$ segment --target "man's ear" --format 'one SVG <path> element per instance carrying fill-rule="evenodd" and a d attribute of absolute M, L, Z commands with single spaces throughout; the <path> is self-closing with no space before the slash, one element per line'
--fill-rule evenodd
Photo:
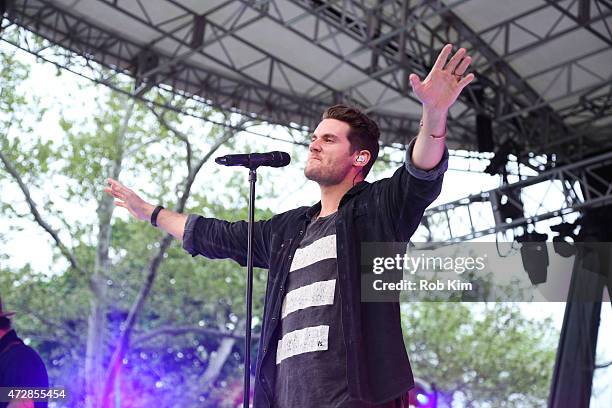
<path fill-rule="evenodd" d="M 359 167 L 363 167 L 369 163 L 371 156 L 369 151 L 367 150 L 362 150 L 358 152 L 357 151 L 354 161 L 354 165 Z"/>

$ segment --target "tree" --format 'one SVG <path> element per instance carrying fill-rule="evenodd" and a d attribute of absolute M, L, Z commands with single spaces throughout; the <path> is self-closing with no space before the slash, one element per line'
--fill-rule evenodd
<path fill-rule="evenodd" d="M 58 255 L 68 261 L 68 267 L 56 274 L 35 274 L 27 267 L 19 271 L 4 271 L 2 292 L 11 304 L 28 313 L 19 323 L 51 363 L 55 384 L 68 385 L 77 400 L 82 398 L 89 407 L 104 405 L 112 394 L 130 385 L 143 368 L 125 362 L 135 361 L 134 353 L 161 344 L 165 336 L 184 336 L 185 343 L 174 337 L 178 349 L 193 347 L 193 341 L 200 341 L 205 357 L 192 353 L 190 374 L 179 364 L 177 370 L 192 379 L 194 393 L 185 397 L 162 390 L 172 403 L 187 398 L 201 398 L 196 389 L 208 390 L 224 371 L 230 358 L 229 375 L 239 368 L 240 348 L 235 342 L 241 337 L 233 332 L 244 326 L 241 301 L 235 301 L 243 294 L 244 272 L 235 264 L 207 263 L 202 267 L 184 253 L 171 238 L 141 223 L 113 221 L 113 199 L 101 193 L 103 180 L 125 174 L 145 185 L 153 187 L 149 193 L 160 202 L 173 203 L 173 210 L 198 212 L 229 219 L 247 215 L 242 206 L 247 202 L 233 197 L 233 206 L 224 209 L 220 200 L 206 199 L 212 189 L 202 189 L 191 198 L 195 205 L 187 206 L 197 174 L 212 154 L 252 121 L 233 115 L 225 115 L 197 105 L 193 109 L 204 109 L 229 126 L 209 126 L 205 143 L 194 143 L 187 131 L 178 129 L 183 119 L 171 111 L 161 111 L 117 93 L 90 87 L 97 96 L 98 112 L 95 117 L 60 121 L 66 136 L 61 141 L 51 141 L 35 134 L 24 124 L 43 111 L 19 94 L 19 85 L 28 75 L 27 66 L 17 61 L 12 53 L 2 53 L 2 99 L 3 108 L 0 158 L 2 163 L 1 182 L 18 187 L 22 197 L 3 197 L 2 215 L 14 220 L 31 219 L 49 235 Z M 95 208 L 96 217 L 81 221 L 65 210 L 68 202 Z M 256 311 L 260 311 L 265 275 L 258 273 L 255 287 Z M 158 292 L 153 285 L 160 273 L 176 274 L 171 287 L 162 285 Z M 167 356 L 154 348 L 151 354 L 163 365 Z M 174 98 L 160 90 L 152 90 L 152 98 Z M 153 307 L 150 296 L 168 304 L 166 308 Z M 188 297 L 175 291 L 175 282 L 190 292 Z M 176 272 L 192 270 L 200 277 L 188 277 Z M 140 385 L 153 391 L 160 380 L 144 384 Z M 224 287 L 228 278 L 237 281 L 230 289 Z M 191 102 L 177 99 L 169 102 L 183 104 Z M 192 312 L 178 317 L 177 310 Z M 49 333 L 61 333 L 56 341 Z M 202 301 L 202 294 L 208 294 L 208 302 Z M 130 348 L 133 334 L 135 351 Z M 118 83 L 126 89 L 130 83 Z M 120 373 L 121 382 L 114 381 Z"/>
<path fill-rule="evenodd" d="M 550 319 L 538 322 L 525 319 L 517 304 L 505 303 L 488 304 L 449 302 L 415 302 L 402 304 L 405 342 L 415 375 L 435 384 L 440 393 L 441 406 L 451 406 L 453 401 L 467 407 L 481 406 L 506 407 L 541 406 L 545 405 L 551 379 L 559 333 L 554 328 Z"/>

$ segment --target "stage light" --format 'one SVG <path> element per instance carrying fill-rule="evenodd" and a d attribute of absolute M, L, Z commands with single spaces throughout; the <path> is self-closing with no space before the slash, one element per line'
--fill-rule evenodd
<path fill-rule="evenodd" d="M 528 275 L 530 280 L 534 285 L 546 282 L 547 278 L 547 270 L 549 263 L 548 253 L 546 243 L 548 235 L 535 232 L 531 232 L 517 238 L 517 242 L 524 243 L 521 246 L 521 255 L 524 268 Z"/>
<path fill-rule="evenodd" d="M 576 240 L 576 236 L 573 231 L 575 230 L 577 224 L 564 222 L 554 226 L 551 226 L 550 229 L 554 232 L 558 232 L 560 235 L 553 237 L 553 247 L 556 253 L 563 257 L 570 257 L 574 255 L 576 251 L 575 247 L 573 244 Z"/>
<path fill-rule="evenodd" d="M 416 400 L 417 398 L 417 402 L 423 405 L 425 405 L 429 403 L 429 399 L 427 395 L 421 393 L 417 393 Z"/>
<path fill-rule="evenodd" d="M 422 379 L 418 378 L 414 378 L 415 386 L 409 393 L 409 408 L 437 408 L 437 393 L 434 385 L 429 383 Z"/>

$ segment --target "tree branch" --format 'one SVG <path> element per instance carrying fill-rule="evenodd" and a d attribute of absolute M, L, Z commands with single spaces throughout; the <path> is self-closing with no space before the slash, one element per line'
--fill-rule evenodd
<path fill-rule="evenodd" d="M 216 353 L 212 354 L 209 360 L 208 366 L 202 376 L 203 388 L 204 391 L 208 391 L 212 387 L 219 376 L 223 367 L 233 348 L 237 340 L 233 338 L 223 338 L 217 348 Z M 234 331 L 244 331 L 246 321 L 242 320 L 236 324 Z"/>
<path fill-rule="evenodd" d="M 184 142 L 186 146 L 187 162 L 188 173 L 191 174 L 192 170 L 192 149 L 191 144 L 187 135 L 177 129 L 166 120 L 165 115 L 166 111 L 160 114 L 151 106 L 147 105 L 158 120 L 160 124 L 173 133 L 178 138 Z"/>
<path fill-rule="evenodd" d="M 155 137 L 139 144 L 132 146 L 125 154 L 126 158 L 130 156 L 140 149 L 151 144 L 161 141 L 163 139 L 160 137 Z"/>
<path fill-rule="evenodd" d="M 59 345 L 62 350 L 72 350 L 73 346 L 61 340 L 59 336 L 52 335 L 46 336 L 40 334 L 40 332 L 36 332 L 27 330 L 20 330 L 20 337 L 26 338 L 31 338 L 38 341 L 42 341 Z"/>
<path fill-rule="evenodd" d="M 134 338 L 131 343 L 132 346 L 136 346 L 149 341 L 157 337 L 166 335 L 177 336 L 190 333 L 199 334 L 206 336 L 225 338 L 231 338 L 237 340 L 244 340 L 244 335 L 236 334 L 233 332 L 216 329 L 197 326 L 163 326 L 149 331 Z M 258 338 L 260 335 L 253 335 L 252 338 Z"/>
<path fill-rule="evenodd" d="M 228 141 L 238 132 L 246 128 L 246 124 L 249 122 L 249 118 L 244 118 L 234 127 L 228 127 L 224 133 L 213 145 L 208 153 L 199 161 L 195 167 L 193 172 L 188 177 L 186 181 L 186 190 L 189 190 L 195 180 L 195 177 L 202 167 L 218 149 L 222 145 Z M 185 197 L 182 199 L 179 208 L 181 213 L 184 208 L 187 198 Z"/>
<path fill-rule="evenodd" d="M 71 329 L 65 325 L 60 324 L 60 323 L 49 320 L 36 312 L 35 312 L 26 306 L 21 308 L 25 313 L 31 315 L 42 323 L 46 325 L 55 330 L 62 330 L 68 333 L 68 335 L 74 338 L 79 338 L 82 334 L 75 331 Z"/>
<path fill-rule="evenodd" d="M 13 178 L 16 182 L 21 190 L 24 196 L 32 214 L 35 220 L 53 239 L 63 255 L 67 258 L 72 268 L 74 269 L 84 276 L 86 276 L 86 272 L 80 266 L 74 255 L 62 241 L 57 232 L 48 223 L 44 221 L 38 210 L 36 205 L 32 198 L 28 188 L 15 168 L 0 150 L 0 159 L 3 163 L 7 171 Z"/>

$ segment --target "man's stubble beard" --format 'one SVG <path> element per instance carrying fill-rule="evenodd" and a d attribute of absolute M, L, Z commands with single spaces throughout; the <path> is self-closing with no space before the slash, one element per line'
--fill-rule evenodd
<path fill-rule="evenodd" d="M 308 162 L 304 170 L 304 174 L 307 179 L 314 181 L 321 185 L 329 186 L 339 184 L 343 179 L 339 171 L 334 172 L 332 168 L 325 168 L 322 166 L 322 162 L 320 162 L 320 166 L 314 167 L 309 168 Z"/>

